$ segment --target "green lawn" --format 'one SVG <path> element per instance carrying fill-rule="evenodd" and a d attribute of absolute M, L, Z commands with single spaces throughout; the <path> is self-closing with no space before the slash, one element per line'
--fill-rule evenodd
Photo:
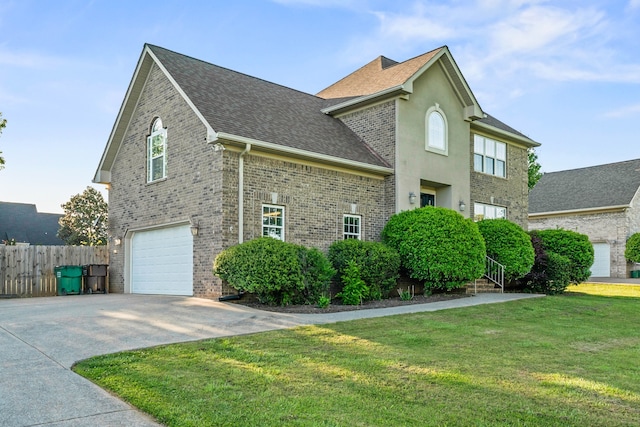
<path fill-rule="evenodd" d="M 640 286 L 582 285 L 570 287 L 565 295 L 466 308 L 355 321 L 160 347 L 94 358 L 80 363 L 73 369 L 170 426 L 582 426 L 637 426 L 640 422 Z"/>

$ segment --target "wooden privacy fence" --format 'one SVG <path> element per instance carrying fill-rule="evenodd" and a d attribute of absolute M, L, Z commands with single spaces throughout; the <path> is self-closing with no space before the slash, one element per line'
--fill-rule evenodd
<path fill-rule="evenodd" d="M 15 297 L 52 296 L 57 294 L 55 273 L 54 268 L 57 266 L 72 265 L 109 264 L 109 252 L 107 246 L 8 246 L 0 245 L 0 297 Z"/>

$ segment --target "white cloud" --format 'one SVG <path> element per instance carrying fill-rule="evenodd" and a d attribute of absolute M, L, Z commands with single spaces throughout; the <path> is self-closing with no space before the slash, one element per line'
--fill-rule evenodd
<path fill-rule="evenodd" d="M 604 17 L 602 13 L 595 10 L 580 10 L 572 11 L 551 7 L 534 6 L 524 9 L 502 21 L 490 26 L 489 31 L 492 49 L 502 55 L 510 53 L 524 54 L 534 52 L 541 53 L 545 50 L 553 52 L 562 47 L 590 35 L 602 22 Z"/>
<path fill-rule="evenodd" d="M 397 14 L 382 12 L 374 12 L 374 15 L 378 18 L 380 25 L 379 31 L 381 36 L 386 38 L 390 37 L 396 40 L 405 41 L 415 40 L 421 42 L 433 40 L 438 41 L 442 41 L 454 38 L 458 36 L 454 28 L 448 20 L 443 18 L 439 12 L 442 9 L 430 9 L 428 13 L 425 8 L 421 4 L 416 4 L 413 11 L 409 14 Z"/>
<path fill-rule="evenodd" d="M 629 105 L 618 109 L 607 112 L 603 114 L 603 117 L 615 119 L 631 117 L 632 116 L 640 116 L 640 104 L 632 104 L 634 105 Z"/>

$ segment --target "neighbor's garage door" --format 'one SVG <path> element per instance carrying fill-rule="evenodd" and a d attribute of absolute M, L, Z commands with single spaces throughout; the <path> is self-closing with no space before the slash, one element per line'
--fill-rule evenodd
<path fill-rule="evenodd" d="M 593 243 L 594 253 L 594 263 L 591 268 L 591 276 L 596 277 L 610 277 L 610 245 L 607 243 Z"/>
<path fill-rule="evenodd" d="M 193 238 L 191 234 L 189 225 L 185 225 L 135 233 L 132 238 L 131 249 L 131 292 L 146 294 L 193 295 L 193 286 L 192 282 L 193 272 Z"/>

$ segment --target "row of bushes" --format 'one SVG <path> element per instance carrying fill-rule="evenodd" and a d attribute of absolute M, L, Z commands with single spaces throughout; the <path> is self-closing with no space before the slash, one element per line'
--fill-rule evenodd
<path fill-rule="evenodd" d="M 234 246 L 220 253 L 214 263 L 214 273 L 238 290 L 255 294 L 261 302 L 276 305 L 301 304 L 316 304 L 328 295 L 332 278 L 337 275 L 342 289 L 340 296 L 347 303 L 359 304 L 364 301 L 386 298 L 399 277 L 400 258 L 397 252 L 379 242 L 368 242 L 352 239 L 336 242 L 330 247 L 328 257 L 316 248 L 311 249 L 267 237 L 263 237 Z"/>
<path fill-rule="evenodd" d="M 392 215 L 382 232 L 382 242 L 368 242 L 352 239 L 334 242 L 329 249 L 327 258 L 318 249 L 311 249 L 269 238 L 261 238 L 238 245 L 224 251 L 215 259 L 214 272 L 236 289 L 256 294 L 262 302 L 281 305 L 294 304 L 316 304 L 322 298 L 327 298 L 331 281 L 334 275 L 340 290 L 337 296 L 348 304 L 358 304 L 364 301 L 386 298 L 395 287 L 400 273 L 424 283 L 426 292 L 452 290 L 484 275 L 485 254 L 505 266 L 505 278 L 511 285 L 535 292 L 554 293 L 562 292 L 571 283 L 578 283 L 589 277 L 589 268 L 593 262 L 593 248 L 585 235 L 565 230 L 549 230 L 527 233 L 517 225 L 505 219 L 485 220 L 476 223 L 449 209 L 434 207 L 426 207 Z"/>

